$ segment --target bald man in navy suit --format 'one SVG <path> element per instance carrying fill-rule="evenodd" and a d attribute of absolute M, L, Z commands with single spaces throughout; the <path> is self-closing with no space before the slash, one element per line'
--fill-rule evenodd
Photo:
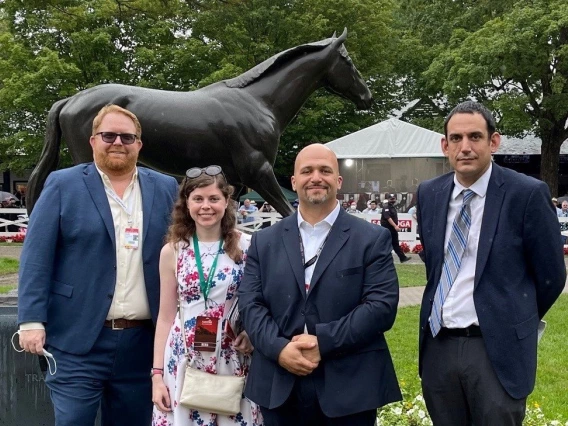
<path fill-rule="evenodd" d="M 342 183 L 335 154 L 324 145 L 314 144 L 303 149 L 297 156 L 292 184 L 300 200 L 298 212 L 253 235 L 243 279 L 239 291 L 239 306 L 246 330 L 255 348 L 245 391 L 246 396 L 261 406 L 266 426 L 349 426 L 353 425 L 370 426 L 375 424 L 377 407 L 402 399 L 384 333 L 391 328 L 395 319 L 399 294 L 398 281 L 391 254 L 392 246 L 389 232 L 383 228 L 348 214 L 339 204 L 335 196 Z"/>

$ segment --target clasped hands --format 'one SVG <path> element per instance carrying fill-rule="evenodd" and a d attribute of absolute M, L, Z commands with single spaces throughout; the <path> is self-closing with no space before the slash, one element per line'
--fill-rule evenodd
<path fill-rule="evenodd" d="M 300 376 L 305 376 L 313 372 L 321 360 L 318 342 L 316 336 L 307 334 L 295 335 L 290 342 L 283 349 L 280 353 L 278 359 L 278 364 L 293 374 Z"/>

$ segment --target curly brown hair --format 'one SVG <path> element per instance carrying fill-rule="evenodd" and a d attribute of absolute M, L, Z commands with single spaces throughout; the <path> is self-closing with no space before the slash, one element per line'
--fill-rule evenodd
<path fill-rule="evenodd" d="M 228 184 L 223 174 L 212 176 L 202 173 L 198 178 L 184 178 L 179 188 L 178 197 L 175 203 L 172 214 L 172 223 L 169 227 L 166 241 L 175 244 L 183 241 L 185 245 L 189 245 L 189 240 L 196 231 L 196 225 L 194 219 L 190 216 L 187 204 L 187 200 L 189 196 L 195 189 L 209 186 L 215 183 L 228 203 L 225 213 L 221 221 L 221 234 L 224 244 L 223 248 L 230 258 L 237 263 L 241 263 L 243 256 L 243 252 L 239 245 L 241 233 L 235 228 L 236 222 L 236 212 L 231 197 L 234 191 L 234 187 Z"/>

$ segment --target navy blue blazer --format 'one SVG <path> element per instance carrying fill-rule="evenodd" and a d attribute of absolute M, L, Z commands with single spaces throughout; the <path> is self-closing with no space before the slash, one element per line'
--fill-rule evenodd
<path fill-rule="evenodd" d="M 521 399 L 533 391 L 535 381 L 537 356 L 537 328 L 539 321 L 553 304 L 564 288 L 566 275 L 559 225 L 548 188 L 543 182 L 494 164 L 489 181 L 481 227 L 475 273 L 473 298 L 487 353 L 494 369 L 505 390 L 514 398 Z M 444 255 L 444 243 L 449 202 L 454 185 L 454 172 L 422 183 L 418 190 L 418 223 L 425 252 L 427 282 L 420 313 L 420 350 L 423 344 L 425 333 L 429 332 L 428 319 L 430 315 L 433 298 L 440 278 Z M 419 371 L 429 366 L 423 366 L 421 349 Z"/>
<path fill-rule="evenodd" d="M 313 375 L 322 412 L 331 417 L 338 417 L 376 408 L 402 398 L 385 338 L 383 333 L 391 328 L 395 319 L 399 294 L 398 281 L 391 253 L 392 247 L 389 231 L 350 215 L 341 210 L 317 262 L 309 291 L 306 296 L 297 214 L 287 217 L 276 224 L 253 235 L 239 292 L 239 307 L 245 327 L 255 348 L 244 394 L 257 404 L 271 409 L 282 405 L 290 395 L 297 377 L 280 366 L 277 361 L 281 351 L 294 335 L 302 334 L 306 324 L 309 333 L 317 336 L 322 360 Z"/>
<path fill-rule="evenodd" d="M 112 215 L 101 177 L 92 162 L 53 172 L 49 175 L 44 188 L 31 216 L 20 262 L 18 297 L 18 322 L 43 322 L 46 328 L 46 343 L 63 351 L 75 354 L 84 354 L 89 352 L 102 328 L 113 298 L 116 280 L 116 243 Z M 173 204 L 177 196 L 177 182 L 173 178 L 139 166 L 138 175 L 142 197 L 143 213 L 142 253 L 145 284 L 152 318 L 156 321 L 159 304 L 159 255 L 170 220 Z"/>

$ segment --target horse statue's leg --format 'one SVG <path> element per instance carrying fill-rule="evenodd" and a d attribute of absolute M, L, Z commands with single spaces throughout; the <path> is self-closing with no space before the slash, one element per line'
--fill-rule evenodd
<path fill-rule="evenodd" d="M 61 140 L 61 129 L 59 121 L 59 115 L 62 109 L 67 104 L 69 97 L 53 104 L 48 114 L 45 137 L 44 140 L 44 146 L 39 161 L 30 176 L 27 188 L 26 209 L 30 215 L 36 202 L 43 188 L 45 182 L 49 174 L 56 169 L 59 161 L 59 152 Z"/>
<path fill-rule="evenodd" d="M 294 209 L 286 199 L 278 183 L 274 174 L 273 169 L 269 162 L 265 161 L 263 165 L 256 170 L 256 173 L 249 170 L 253 175 L 252 186 L 251 183 L 244 182 L 249 186 L 254 187 L 257 192 L 261 195 L 263 199 L 276 209 L 276 211 L 282 215 L 282 217 L 286 217 L 294 213 Z"/>
<path fill-rule="evenodd" d="M 239 201 L 239 197 L 245 193 L 245 186 L 241 184 L 235 184 L 231 183 L 231 184 L 234 188 L 234 192 L 232 195 L 232 199 L 238 201 Z"/>

